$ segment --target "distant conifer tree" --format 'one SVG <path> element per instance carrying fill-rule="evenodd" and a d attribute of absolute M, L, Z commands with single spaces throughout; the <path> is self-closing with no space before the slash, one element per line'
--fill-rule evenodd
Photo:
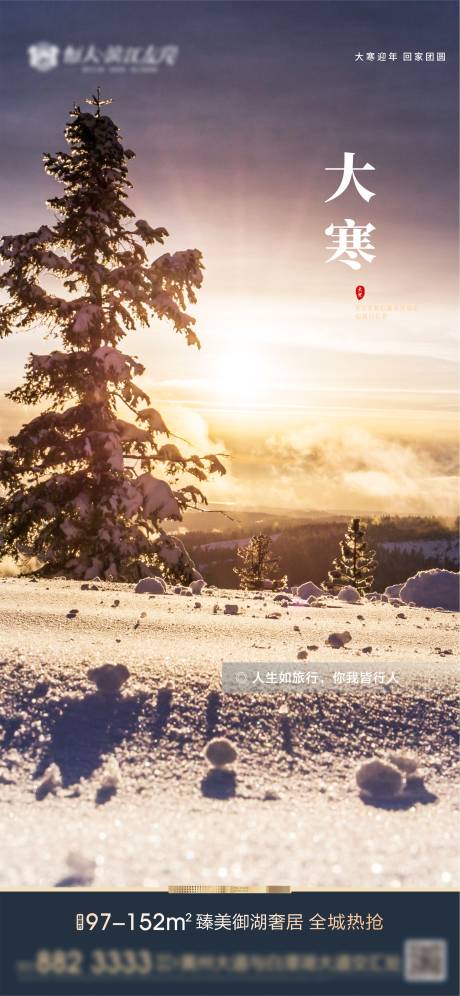
<path fill-rule="evenodd" d="M 271 581 L 274 589 L 282 587 L 288 582 L 286 576 L 281 576 L 279 558 L 273 556 L 271 550 L 272 541 L 269 535 L 259 533 L 251 538 L 250 543 L 243 547 L 238 547 L 237 555 L 241 562 L 240 566 L 234 568 L 234 572 L 239 578 L 241 589 L 256 590 L 263 588 L 265 579 Z"/>
<path fill-rule="evenodd" d="M 181 541 L 164 530 L 164 520 L 181 520 L 184 509 L 207 499 L 195 485 L 183 481 L 186 474 L 205 481 L 209 472 L 226 473 L 216 454 L 186 456 L 169 440 L 172 435 L 147 395 L 133 380 L 145 370 L 137 358 L 119 350 L 119 344 L 131 330 L 148 327 L 152 319 L 167 319 L 189 345 L 200 346 L 186 307 L 202 284 L 202 256 L 196 248 L 150 259 L 146 249 L 163 243 L 167 230 L 136 219 L 126 202 L 129 183 L 127 163 L 135 154 L 123 147 L 117 125 L 100 110 L 103 104 L 99 92 L 89 102 L 94 113 L 85 112 L 75 105 L 65 131 L 69 151 L 44 156 L 45 171 L 64 186 L 63 195 L 48 201 L 56 222 L 21 235 L 4 236 L 0 246 L 0 263 L 6 264 L 0 283 L 11 299 L 0 310 L 0 339 L 19 329 L 35 329 L 38 325 L 61 340 L 62 348 L 45 355 L 30 355 L 24 384 L 7 395 L 23 406 L 47 401 L 49 406 L 9 439 L 9 448 L 0 453 L 0 530 L 3 554 L 37 557 L 43 564 L 42 573 L 89 579 L 95 576 L 129 580 L 157 571 L 174 580 L 189 581 L 197 572 Z M 120 404 L 135 418 L 126 422 L 119 414 Z"/>
<path fill-rule="evenodd" d="M 366 527 L 360 523 L 360 518 L 353 518 L 350 523 L 344 538 L 340 544 L 340 554 L 334 561 L 327 580 L 323 583 L 323 587 L 335 594 L 344 586 L 351 585 L 362 594 L 372 590 L 374 582 L 374 574 L 377 564 L 374 551 L 368 551 L 367 544 L 365 539 Z"/>

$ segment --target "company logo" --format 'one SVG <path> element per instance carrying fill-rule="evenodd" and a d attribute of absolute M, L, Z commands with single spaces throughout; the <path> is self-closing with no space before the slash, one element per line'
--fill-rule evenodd
<path fill-rule="evenodd" d="M 31 45 L 28 49 L 29 65 L 33 68 L 40 72 L 47 72 L 57 67 L 59 59 L 59 54 L 60 50 L 58 46 L 48 42 L 44 41 Z"/>
<path fill-rule="evenodd" d="M 101 48 L 94 44 L 78 45 L 65 45 L 61 48 L 53 43 L 42 41 L 33 44 L 27 49 L 30 67 L 40 72 L 47 72 L 60 66 L 65 69 L 76 68 L 85 73 L 97 72 L 98 76 L 101 72 L 118 73 L 157 73 L 161 66 L 173 67 L 177 60 L 179 52 L 178 46 L 168 44 L 161 46 L 150 44 L 140 46 L 111 44 Z"/>

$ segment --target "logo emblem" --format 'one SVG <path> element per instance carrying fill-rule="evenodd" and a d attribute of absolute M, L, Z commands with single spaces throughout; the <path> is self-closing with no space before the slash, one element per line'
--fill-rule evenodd
<path fill-rule="evenodd" d="M 58 46 L 48 42 L 43 41 L 32 45 L 28 48 L 29 65 L 33 68 L 40 72 L 46 72 L 57 67 L 60 50 Z"/>
<path fill-rule="evenodd" d="M 355 290 L 356 296 L 358 300 L 362 300 L 364 298 L 365 294 L 365 287 L 362 285 L 358 285 Z"/>

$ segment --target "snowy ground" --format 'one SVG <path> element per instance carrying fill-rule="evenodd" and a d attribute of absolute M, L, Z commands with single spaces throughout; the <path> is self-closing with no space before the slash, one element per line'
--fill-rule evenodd
<path fill-rule="evenodd" d="M 0 583 L 0 728 L 3 732 L 0 772 L 0 887 L 89 884 L 99 887 L 165 888 L 168 884 L 288 884 L 297 888 L 453 888 L 458 885 L 457 844 L 459 805 L 454 791 L 458 710 L 455 692 L 458 645 L 458 614 L 378 603 L 280 607 L 270 592 L 261 597 L 235 592 L 204 591 L 200 596 L 134 594 L 133 587 L 98 583 L 97 590 L 82 591 L 77 582 L 6 579 Z M 253 696 L 225 696 L 219 684 L 222 660 L 295 663 L 310 671 L 331 660 L 339 671 L 396 671 L 400 685 L 386 692 Z M 356 789 L 355 772 L 361 761 L 392 749 L 417 753 L 429 794 L 409 804 L 365 803 Z M 205 743 L 216 735 L 227 735 L 239 750 L 235 780 L 214 781 L 202 756 Z M 87 677 L 88 668 L 107 662 L 125 664 L 132 673 L 119 700 L 100 697 Z M 63 785 L 42 799 L 35 797 L 45 768 L 52 763 L 59 766 Z M 110 757 L 119 762 L 120 778 L 111 799 L 101 788 Z M 330 632 L 348 630 L 353 640 L 337 651 L 324 643 Z M 239 604 L 238 616 L 223 615 L 225 603 Z M 297 661 L 298 651 L 309 647 L 307 660 Z"/>

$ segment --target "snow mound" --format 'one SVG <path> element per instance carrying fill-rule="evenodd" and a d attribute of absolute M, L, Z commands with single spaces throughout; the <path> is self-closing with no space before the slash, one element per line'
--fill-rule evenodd
<path fill-rule="evenodd" d="M 105 695 L 117 695 L 120 691 L 121 687 L 127 680 L 130 674 L 129 669 L 124 665 L 120 664 L 114 665 L 108 663 L 99 667 L 88 670 L 87 675 L 88 679 L 96 684 L 98 691 Z"/>
<path fill-rule="evenodd" d="M 235 762 L 237 758 L 237 751 L 231 741 L 223 737 L 221 738 L 215 738 L 209 741 L 205 749 L 205 757 L 212 768 L 223 768 Z"/>
<path fill-rule="evenodd" d="M 396 752 L 388 754 L 388 760 L 401 771 L 406 774 L 413 774 L 416 770 L 418 766 L 418 760 L 416 756 L 408 753 Z"/>
<path fill-rule="evenodd" d="M 392 598 L 399 598 L 401 589 L 404 583 L 399 583 L 401 584 L 397 584 L 391 585 L 386 587 L 384 593 L 387 597 Z"/>
<path fill-rule="evenodd" d="M 297 591 L 297 596 L 305 600 L 312 596 L 317 597 L 324 595 L 324 591 L 311 581 L 308 581 L 298 586 Z"/>
<path fill-rule="evenodd" d="M 55 794 L 58 789 L 62 786 L 62 778 L 60 769 L 56 763 L 51 763 L 46 769 L 35 793 L 36 798 L 40 801 L 50 794 Z"/>
<path fill-rule="evenodd" d="M 338 593 L 337 598 L 348 603 L 357 603 L 361 601 L 360 595 L 356 588 L 352 586 L 343 586 Z"/>
<path fill-rule="evenodd" d="M 459 611 L 460 607 L 459 573 L 437 568 L 426 571 L 421 571 L 406 581 L 401 587 L 400 596 L 406 603 L 413 602 L 417 607 L 432 608 L 437 607 L 452 611 Z"/>
<path fill-rule="evenodd" d="M 189 586 L 190 590 L 192 594 L 197 595 L 201 594 L 202 590 L 206 586 L 206 582 L 202 579 L 198 579 L 191 582 Z"/>
<path fill-rule="evenodd" d="M 330 633 L 325 642 L 325 643 L 335 649 L 339 649 L 352 640 L 351 634 L 347 631 L 341 632 L 343 633 L 338 632 Z"/>
<path fill-rule="evenodd" d="M 103 792 L 108 792 L 115 793 L 120 788 L 122 779 L 120 768 L 118 762 L 115 757 L 111 756 L 103 768 L 100 785 L 100 789 Z"/>
<path fill-rule="evenodd" d="M 403 777 L 399 768 L 388 762 L 377 758 L 362 763 L 356 773 L 356 779 L 358 787 L 367 795 L 379 799 L 390 799 L 399 795 L 403 786 Z"/>
<path fill-rule="evenodd" d="M 89 857 L 78 851 L 71 851 L 67 856 L 66 861 L 70 874 L 72 885 L 88 886 L 93 882 L 96 870 L 96 861 Z"/>
<path fill-rule="evenodd" d="M 157 577 L 148 577 L 140 580 L 135 587 L 135 593 L 164 594 L 166 589 L 162 580 Z"/>

